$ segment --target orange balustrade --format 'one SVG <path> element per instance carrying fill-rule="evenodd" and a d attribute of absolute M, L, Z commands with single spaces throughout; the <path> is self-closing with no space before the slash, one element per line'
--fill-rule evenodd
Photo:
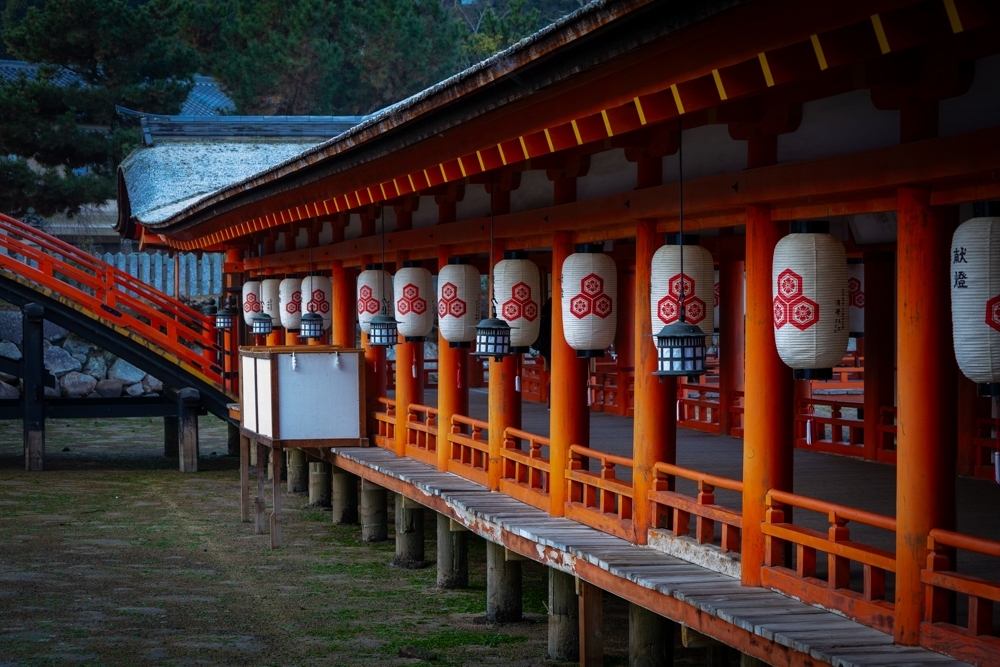
<path fill-rule="evenodd" d="M 715 489 L 719 488 L 742 494 L 743 486 L 741 481 L 716 476 L 658 461 L 654 467 L 656 474 L 655 488 L 649 492 L 648 500 L 654 505 L 655 528 L 668 528 L 674 536 L 688 536 L 690 531 L 691 516 L 695 516 L 695 538 L 699 544 L 715 543 L 715 522 L 722 524 L 719 546 L 722 552 L 740 552 L 742 522 L 741 511 L 715 504 Z M 674 478 L 679 478 L 697 482 L 698 494 L 696 498 L 671 490 L 674 486 Z"/>
<path fill-rule="evenodd" d="M 104 262 L 10 217 L 0 214 L 0 268 L 12 274 L 11 278 L 35 288 L 41 287 L 49 291 L 52 298 L 63 300 L 123 331 L 165 357 L 170 357 L 187 370 L 218 386 L 222 386 L 223 355 L 229 353 L 217 343 L 212 319 Z"/>
<path fill-rule="evenodd" d="M 548 512 L 552 506 L 549 491 L 550 473 L 550 463 L 548 458 L 543 455 L 542 448 L 549 447 L 549 439 L 514 428 L 508 427 L 504 432 L 504 446 L 501 452 L 502 470 L 499 490 L 506 495 Z M 527 450 L 522 448 L 522 443 L 527 443 Z"/>
<path fill-rule="evenodd" d="M 961 550 L 994 558 L 1000 558 L 1000 543 L 944 530 L 932 529 L 928 541 L 929 554 L 926 568 L 921 573 L 921 580 L 926 587 L 924 620 L 920 629 L 920 643 L 925 647 L 982 667 L 1000 667 L 1000 638 L 994 628 L 993 610 L 995 603 L 1000 602 L 1000 581 L 987 580 L 957 573 L 954 566 L 954 550 Z M 953 603 L 956 596 L 966 597 L 967 622 L 964 628 L 953 622 L 955 610 Z"/>
<path fill-rule="evenodd" d="M 453 415 L 448 440 L 450 449 L 448 461 L 448 471 L 484 486 L 488 486 L 489 478 L 488 422 L 459 415 Z"/>
<path fill-rule="evenodd" d="M 438 387 L 438 359 L 424 359 L 423 374 L 423 387 L 426 389 L 434 389 Z M 396 383 L 396 359 L 387 359 L 386 362 L 388 382 L 388 387 L 395 387 Z"/>
<path fill-rule="evenodd" d="M 377 432 L 374 439 L 377 446 L 392 450 L 395 449 L 396 405 L 395 400 L 385 397 L 379 397 L 378 402 L 385 407 L 372 413 L 377 425 Z"/>
<path fill-rule="evenodd" d="M 569 468 L 564 472 L 568 483 L 568 490 L 564 516 L 611 534 L 635 542 L 632 518 L 633 512 L 633 493 L 632 484 L 616 479 L 615 466 L 633 468 L 633 459 L 609 454 L 575 444 L 570 446 Z M 595 473 L 584 469 L 584 459 L 596 460 L 600 466 L 600 473 Z"/>
<path fill-rule="evenodd" d="M 677 423 L 678 427 L 686 428 L 716 434 L 720 433 L 719 416 L 720 406 L 718 396 L 718 385 L 702 384 L 680 381 L 678 385 L 678 416 Z"/>
<path fill-rule="evenodd" d="M 739 390 L 732 391 L 732 401 L 729 408 L 730 414 L 730 430 L 729 435 L 734 437 L 743 438 L 744 410 L 744 392 Z"/>
<path fill-rule="evenodd" d="M 549 399 L 549 373 L 544 367 L 544 360 L 540 357 L 534 357 L 524 356 L 522 363 L 521 376 L 522 400 L 540 403 L 547 403 Z"/>
<path fill-rule="evenodd" d="M 1000 451 L 1000 434 L 998 428 L 997 420 L 990 418 L 978 418 L 976 422 L 975 435 L 972 441 L 973 454 L 972 455 L 974 476 L 978 478 L 993 479 L 995 475 L 993 457 L 996 452 Z"/>
<path fill-rule="evenodd" d="M 886 600 L 886 572 L 896 572 L 896 560 L 893 552 L 852 541 L 847 524 L 852 521 L 895 533 L 897 523 L 894 518 L 772 489 L 766 496 L 766 516 L 760 530 L 765 536 L 765 565 L 760 575 L 765 586 L 807 602 L 838 610 L 850 618 L 888 633 L 893 632 L 894 604 Z M 791 507 L 827 515 L 829 527 L 827 534 L 787 522 Z M 851 590 L 851 561 L 862 564 L 864 576 L 858 591 Z M 817 578 L 817 552 L 827 553 L 826 580 Z M 786 547 L 793 545 L 792 563 L 786 563 Z"/>
<path fill-rule="evenodd" d="M 405 449 L 405 454 L 411 458 L 433 466 L 437 466 L 437 449 L 438 435 L 437 418 L 438 412 L 436 408 L 417 404 L 409 404 L 407 412 L 407 420 L 406 424 L 407 434 Z"/>
<path fill-rule="evenodd" d="M 795 419 L 795 443 L 797 447 L 810 450 L 864 458 L 864 415 L 862 402 L 832 400 L 813 397 L 809 399 L 797 401 Z M 829 408 L 830 416 L 816 413 L 816 407 Z M 849 418 L 844 415 L 844 410 L 857 410 L 856 418 Z"/>

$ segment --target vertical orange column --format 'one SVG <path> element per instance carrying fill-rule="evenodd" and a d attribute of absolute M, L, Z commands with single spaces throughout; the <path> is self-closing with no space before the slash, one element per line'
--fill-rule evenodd
<path fill-rule="evenodd" d="M 396 427 L 395 431 L 396 445 L 396 452 L 398 456 L 404 455 L 407 438 L 407 422 L 409 405 L 422 402 L 422 384 L 419 380 L 420 370 L 417 366 L 417 355 L 423 352 L 423 343 L 409 342 L 402 342 L 402 335 L 400 341 L 396 346 L 396 382 L 395 389 L 396 411 Z"/>
<path fill-rule="evenodd" d="M 225 274 L 224 287 L 224 292 L 219 305 L 220 309 L 227 307 L 230 297 L 234 298 L 233 310 L 234 314 L 232 327 L 224 331 L 222 336 L 224 381 L 223 385 L 228 388 L 235 394 L 239 394 L 240 386 L 238 379 L 239 366 L 238 353 L 239 330 L 243 320 L 242 306 L 235 294 L 241 292 L 242 273 L 227 270 Z M 240 249 L 227 249 L 225 256 L 225 264 L 232 265 L 240 264 L 243 258 Z"/>
<path fill-rule="evenodd" d="M 654 464 L 659 461 L 674 463 L 676 459 L 676 412 L 673 406 L 676 400 L 676 378 L 652 376 L 657 369 L 657 353 L 655 339 L 651 337 L 652 327 L 650 304 L 651 282 L 651 264 L 654 253 L 661 244 L 654 222 L 643 220 L 638 223 L 636 237 L 635 300 L 633 329 L 635 364 L 634 395 L 635 402 L 633 448 L 634 524 L 638 543 L 646 544 L 648 530 L 656 521 L 647 495 L 654 486 L 655 475 Z"/>
<path fill-rule="evenodd" d="M 635 329 L 636 321 L 634 315 L 638 309 L 639 302 L 637 300 L 635 259 L 623 258 L 616 259 L 618 278 L 618 330 L 614 343 L 616 355 L 617 376 L 616 383 L 617 409 L 614 413 L 627 416 L 629 402 L 628 395 L 629 375 L 635 372 Z"/>
<path fill-rule="evenodd" d="M 468 380 L 469 348 L 451 347 L 449 342 L 441 335 L 439 327 L 438 346 L 438 384 L 437 397 L 438 419 L 437 464 L 439 470 L 446 471 L 449 458 L 450 448 L 447 437 L 451 427 L 451 417 L 456 414 L 468 416 Z M 439 249 L 439 271 L 449 263 L 450 248 L 442 245 Z"/>
<path fill-rule="evenodd" d="M 894 254 L 890 252 L 865 253 L 863 260 L 865 277 L 864 394 L 864 439 L 865 459 L 878 460 L 880 433 L 878 429 L 882 407 L 892 407 L 895 403 L 896 331 L 896 299 L 895 294 L 896 274 Z"/>
<path fill-rule="evenodd" d="M 913 645 L 919 644 L 919 630 L 924 611 L 925 588 L 920 579 L 927 560 L 927 537 L 932 528 L 955 529 L 956 517 L 956 394 L 957 370 L 952 343 L 949 284 L 951 235 L 957 223 L 957 209 L 931 209 L 929 191 L 901 187 L 897 194 L 898 376 L 896 583 L 894 637 L 898 644 Z"/>
<path fill-rule="evenodd" d="M 341 261 L 335 261 L 331 267 L 332 291 L 332 344 L 346 348 L 355 348 L 358 343 L 357 338 L 356 311 L 354 294 L 355 278 L 353 269 L 346 269 Z"/>
<path fill-rule="evenodd" d="M 734 393 L 743 388 L 744 376 L 745 339 L 744 326 L 744 262 L 724 259 L 719 264 L 719 351 L 720 372 L 719 379 L 719 421 L 721 433 L 728 436 L 732 427 L 731 407 L 734 403 Z"/>
<path fill-rule="evenodd" d="M 772 264 L 775 245 L 783 235 L 782 225 L 771 221 L 769 206 L 750 206 L 746 212 L 746 312 L 744 446 L 743 474 L 742 583 L 747 586 L 760 586 L 765 553 L 765 541 L 760 526 L 765 517 L 765 496 L 770 489 L 791 490 L 793 463 L 793 385 L 792 372 L 779 358 L 774 339 L 772 300 Z"/>
<path fill-rule="evenodd" d="M 368 334 L 361 332 L 361 345 L 365 352 L 365 386 L 366 408 L 368 415 L 368 432 L 372 434 L 377 433 L 377 425 L 371 415 L 373 411 L 377 411 L 380 407 L 378 399 L 387 395 L 386 351 L 384 347 L 370 346 Z"/>
<path fill-rule="evenodd" d="M 504 430 L 509 427 L 521 428 L 521 397 L 516 384 L 520 369 L 521 352 L 516 352 L 497 361 L 490 357 L 489 366 L 488 395 L 489 445 L 489 484 L 491 489 L 498 489 L 502 471 L 501 451 L 504 445 Z M 493 266 L 503 258 L 502 249 L 497 249 L 492 260 Z M 493 296 L 493 284 L 489 288 L 489 297 Z"/>
<path fill-rule="evenodd" d="M 563 263 L 574 250 L 570 233 L 558 232 L 553 236 L 553 260 L 552 264 L 553 288 L 551 348 L 550 457 L 551 478 L 550 483 L 551 515 L 563 516 L 566 497 L 566 485 L 565 472 L 568 466 L 570 444 L 589 445 L 589 411 L 587 407 L 587 360 L 576 358 L 576 352 L 566 342 L 564 335 L 560 297 L 562 290 L 561 275 Z"/>

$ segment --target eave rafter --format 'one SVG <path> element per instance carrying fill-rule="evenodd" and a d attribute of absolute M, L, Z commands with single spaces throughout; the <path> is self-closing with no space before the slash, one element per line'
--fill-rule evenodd
<path fill-rule="evenodd" d="M 427 191 L 452 182 L 483 182 L 487 172 L 513 168 L 538 168 L 532 161 L 543 162 L 545 157 L 571 150 L 589 152 L 624 144 L 623 139 L 683 116 L 690 117 L 694 125 L 726 121 L 726 113 L 733 114 L 731 132 L 751 118 L 760 96 L 806 81 L 833 77 L 847 86 L 857 74 L 848 67 L 875 60 L 887 55 L 937 42 L 1000 22 L 1000 8 L 975 0 L 921 0 L 877 3 L 880 13 L 750 55 L 730 56 L 730 62 L 716 63 L 691 78 L 645 86 L 657 88 L 615 105 L 533 129 L 483 146 L 483 123 L 514 127 L 539 114 L 526 114 L 523 102 L 455 128 L 452 136 L 434 145 L 431 153 L 456 147 L 462 153 L 413 171 L 399 173 L 386 180 L 371 179 L 365 174 L 384 174 L 398 167 L 394 164 L 425 152 L 432 139 L 355 170 L 353 183 L 344 190 L 342 173 L 289 189 L 269 201 L 278 210 L 239 221 L 235 220 L 242 210 L 261 209 L 260 203 L 232 211 L 163 240 L 185 251 L 227 244 L 238 238 L 280 226 L 345 213 Z M 696 38 L 720 37 L 708 29 L 708 34 L 690 36 L 644 57 L 665 58 L 664 51 L 696 48 Z M 614 65 L 597 80 L 622 77 Z M 292 205 L 283 204 L 290 199 L 311 200 Z M 580 93 L 572 88 L 566 95 L 571 99 Z M 857 19 L 856 13 L 845 12 L 841 15 Z M 515 114 L 519 122 L 504 123 Z M 328 196 L 312 199 L 318 191 Z M 734 12 L 722 18 L 732 22 Z M 197 237 L 199 229 L 211 232 Z M 464 147 L 479 146 L 465 153 Z M 330 189 L 341 191 L 329 197 Z"/>

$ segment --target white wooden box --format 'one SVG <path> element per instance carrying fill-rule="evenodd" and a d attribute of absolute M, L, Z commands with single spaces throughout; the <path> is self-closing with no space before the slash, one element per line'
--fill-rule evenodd
<path fill-rule="evenodd" d="M 325 447 L 359 445 L 366 436 L 363 350 L 323 346 L 302 345 L 298 346 L 240 347 L 241 409 L 241 429 L 245 435 L 269 447 Z"/>

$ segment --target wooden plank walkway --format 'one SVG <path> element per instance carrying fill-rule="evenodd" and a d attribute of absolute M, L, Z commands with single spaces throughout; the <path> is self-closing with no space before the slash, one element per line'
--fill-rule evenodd
<path fill-rule="evenodd" d="M 378 448 L 334 449 L 329 458 L 336 465 L 453 518 L 477 534 L 532 559 L 574 575 L 701 632 L 742 649 L 774 665 L 807 665 L 819 662 L 839 666 L 963 665 L 959 661 L 924 649 L 894 646 L 889 635 L 766 589 L 742 587 L 737 580 L 645 547 L 636 545 L 563 518 L 552 518 L 546 513 L 456 476 Z"/>

